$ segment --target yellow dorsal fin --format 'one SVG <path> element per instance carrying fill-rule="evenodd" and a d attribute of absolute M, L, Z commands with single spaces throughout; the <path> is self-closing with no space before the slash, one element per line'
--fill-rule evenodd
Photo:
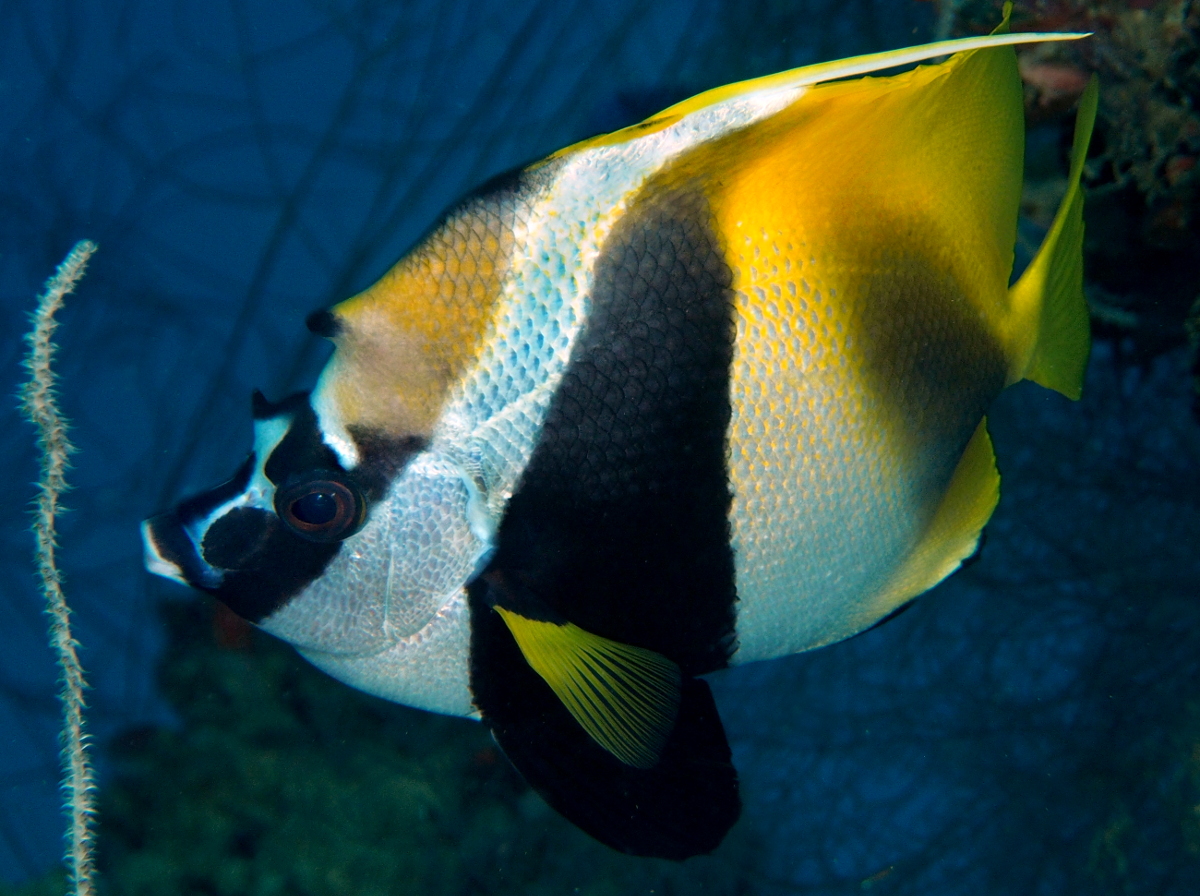
<path fill-rule="evenodd" d="M 1080 180 L 1095 119 L 1098 101 L 1098 81 L 1094 75 L 1081 98 L 1076 120 L 1068 187 L 1053 223 L 1034 259 L 1010 291 L 1013 309 L 1019 317 L 1036 321 L 1036 340 L 1023 376 L 1072 399 L 1079 399 L 1090 345 L 1089 317 L 1082 286 L 1083 196 Z"/>
<path fill-rule="evenodd" d="M 710 89 L 670 107 L 640 123 L 577 143 L 556 152 L 549 159 L 559 158 L 589 148 L 619 144 L 666 128 L 688 115 L 705 108 L 758 93 L 764 94 L 814 85 L 834 80 L 871 74 L 969 50 L 1040 42 L 1074 40 L 1087 37 L 1090 33 L 994 33 L 989 35 L 949 40 L 820 63 Z"/>
<path fill-rule="evenodd" d="M 904 564 L 892 577 L 870 606 L 869 618 L 863 620 L 864 627 L 881 618 L 916 596 L 931 588 L 958 568 L 977 548 L 981 532 L 999 501 L 1000 477 L 996 467 L 994 451 L 984 419 L 979 424 L 954 471 L 951 482 L 925 535 Z"/>
<path fill-rule="evenodd" d="M 625 764 L 641 769 L 653 767 L 658 761 L 678 714 L 681 697 L 681 674 L 677 665 L 659 654 L 598 636 L 570 623 L 562 624 L 531 619 L 496 605 L 528 664 L 551 688 L 569 712 L 599 745 Z"/>

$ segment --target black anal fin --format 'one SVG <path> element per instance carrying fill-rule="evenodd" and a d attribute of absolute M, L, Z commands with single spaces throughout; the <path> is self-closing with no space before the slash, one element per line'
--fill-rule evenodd
<path fill-rule="evenodd" d="M 687 675 L 681 678 L 678 714 L 654 765 L 642 769 L 621 761 L 589 735 L 547 683 L 530 667 L 503 619 L 486 598 L 488 584 L 481 580 L 471 585 L 472 637 L 472 683 L 477 707 L 501 748 L 528 782 L 556 810 L 587 833 L 615 849 L 628 854 L 681 860 L 713 851 L 740 815 L 740 801 L 737 778 L 726 737 L 708 685 Z"/>

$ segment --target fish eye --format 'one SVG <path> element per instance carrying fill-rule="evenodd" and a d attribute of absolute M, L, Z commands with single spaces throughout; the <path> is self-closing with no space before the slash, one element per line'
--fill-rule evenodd
<path fill-rule="evenodd" d="M 366 518 L 366 503 L 359 490 L 336 473 L 326 470 L 317 470 L 286 482 L 276 492 L 274 501 L 277 516 L 297 534 L 306 539 L 317 542 L 334 542 L 348 537 L 360 529 Z"/>

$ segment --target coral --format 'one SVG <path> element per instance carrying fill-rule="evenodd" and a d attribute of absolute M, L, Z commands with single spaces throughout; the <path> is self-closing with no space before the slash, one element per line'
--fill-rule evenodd
<path fill-rule="evenodd" d="M 1020 52 L 1035 165 L 1038 149 L 1056 150 L 1061 171 L 1045 178 L 1030 178 L 1024 211 L 1035 219 L 1046 218 L 1061 188 L 1062 159 L 1069 140 L 1070 110 L 1091 71 L 1099 74 L 1102 86 L 1100 110 L 1087 173 L 1087 264 L 1094 319 L 1101 333 L 1119 336 L 1143 360 L 1183 341 L 1183 323 L 1200 281 L 1200 174 L 1195 167 L 1200 154 L 1200 5 L 1187 0 L 1019 0 L 1013 14 L 1013 30 L 1074 30 L 1094 32 L 1090 39 L 1066 44 L 1045 44 Z M 998 17 L 999 0 L 944 0 L 942 8 L 956 34 L 989 31 Z"/>
<path fill-rule="evenodd" d="M 172 646 L 160 672 L 160 686 L 181 717 L 179 728 L 156 727 L 127 731 L 113 747 L 115 775 L 102 794 L 100 865 L 109 894 L 195 893 L 241 896 L 264 894 L 519 894 L 740 893 L 747 888 L 741 868 L 751 865 L 744 831 L 714 857 L 681 864 L 624 857 L 591 840 L 546 807 L 509 766 L 480 725 L 391 704 L 349 689 L 300 660 L 290 648 L 256 631 L 212 603 L 191 599 L 163 607 Z"/>
<path fill-rule="evenodd" d="M 96 246 L 89 241 L 80 241 L 47 282 L 32 318 L 33 326 L 25 338 L 30 350 L 24 363 L 30 375 L 20 394 L 23 412 L 37 428 L 42 472 L 35 503 L 33 528 L 36 542 L 36 560 L 50 625 L 50 639 L 61 671 L 63 717 L 62 747 L 64 808 L 69 820 L 66 855 L 73 891 L 77 896 L 90 896 L 95 891 L 93 858 L 94 774 L 89 758 L 84 716 L 86 683 L 71 630 L 70 615 L 57 562 L 56 524 L 62 494 L 66 489 L 65 472 L 73 449 L 67 435 L 68 424 L 58 409 L 53 368 L 55 319 L 65 297 L 75 289 Z"/>

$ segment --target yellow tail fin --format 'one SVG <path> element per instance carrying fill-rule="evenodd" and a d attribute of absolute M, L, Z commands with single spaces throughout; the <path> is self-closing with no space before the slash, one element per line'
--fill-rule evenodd
<path fill-rule="evenodd" d="M 1081 395 L 1084 371 L 1090 347 L 1089 318 L 1082 285 L 1083 197 L 1080 180 L 1096 115 L 1098 99 L 1098 82 L 1094 75 L 1081 98 L 1076 120 L 1068 189 L 1051 227 L 1035 257 L 1010 292 L 1014 309 L 1029 309 L 1037 327 L 1036 342 L 1023 376 L 1076 401 Z"/>

